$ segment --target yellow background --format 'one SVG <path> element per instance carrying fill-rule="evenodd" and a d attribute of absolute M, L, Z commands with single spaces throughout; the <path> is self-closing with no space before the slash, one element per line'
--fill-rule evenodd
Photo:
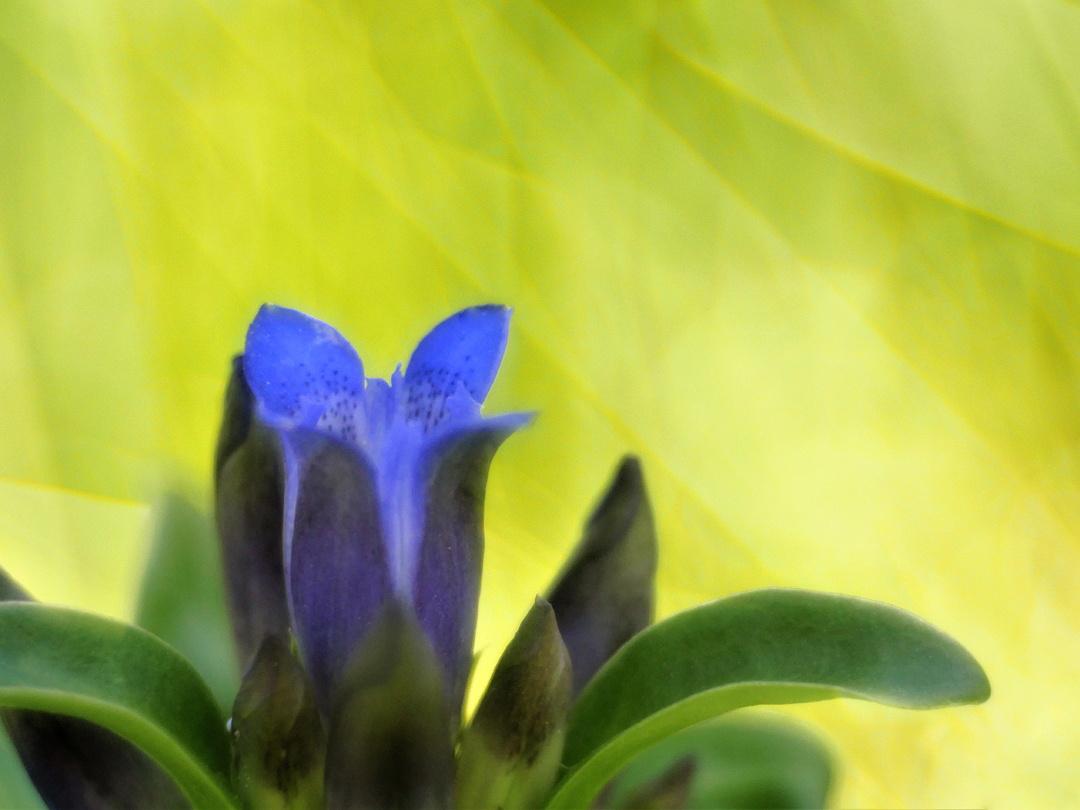
<path fill-rule="evenodd" d="M 793 710 L 826 733 L 844 761 L 838 806 L 1050 808 L 1080 805 L 1080 667 L 1078 566 L 1080 442 L 1080 9 L 1062 0 L 835 2 L 722 0 L 5 0 L 0 5 L 0 562 L 41 598 L 131 616 L 153 496 L 173 485 L 208 494 L 210 461 L 228 363 L 261 301 L 297 306 L 336 325 L 357 345 L 369 374 L 386 376 L 430 325 L 461 306 L 492 300 L 515 307 L 509 351 L 487 411 L 539 408 L 540 420 L 500 450 L 489 482 L 488 551 L 478 640 L 487 665 L 555 570 L 621 452 L 642 455 L 661 533 L 660 613 L 749 587 L 780 584 L 859 594 L 912 609 L 962 641 L 986 667 L 995 691 L 988 705 L 921 714 L 841 701 Z"/>

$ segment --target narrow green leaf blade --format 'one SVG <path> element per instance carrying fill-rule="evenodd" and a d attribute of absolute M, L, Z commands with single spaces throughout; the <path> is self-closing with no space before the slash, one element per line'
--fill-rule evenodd
<path fill-rule="evenodd" d="M 5 729 L 0 723 L 0 795 L 4 802 L 4 807 L 10 810 L 46 810 L 46 806 L 35 789 L 26 772 L 17 751 Z"/>
<path fill-rule="evenodd" d="M 228 790 L 229 750 L 225 721 L 210 690 L 189 662 L 155 636 L 141 629 L 81 611 L 36 603 L 0 603 L 0 706 L 40 710 L 80 717 L 112 730 L 140 747 L 165 768 L 197 808 L 231 810 L 236 806 Z"/>
<path fill-rule="evenodd" d="M 563 762 L 573 769 L 549 805 L 553 807 L 586 806 L 598 788 L 634 755 L 669 735 L 705 719 L 748 705 L 804 702 L 840 697 L 855 697 L 907 708 L 926 708 L 986 701 L 991 691 L 986 675 L 972 656 L 953 639 L 917 617 L 895 607 L 859 598 L 791 589 L 766 589 L 738 594 L 680 613 L 642 632 L 624 646 L 598 674 L 582 694 L 572 714 Z"/>
<path fill-rule="evenodd" d="M 212 689 L 220 707 L 226 710 L 231 707 L 240 685 L 240 673 L 226 605 L 220 552 L 213 524 L 202 512 L 180 495 L 169 493 L 162 498 L 155 511 L 152 547 L 142 584 L 136 623 L 168 643 L 192 663 Z"/>

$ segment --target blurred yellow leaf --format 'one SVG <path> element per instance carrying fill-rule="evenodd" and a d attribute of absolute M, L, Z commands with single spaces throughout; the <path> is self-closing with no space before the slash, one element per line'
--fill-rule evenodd
<path fill-rule="evenodd" d="M 35 598 L 41 601 L 67 604 L 117 617 L 129 618 L 134 610 L 135 594 L 131 587 L 139 573 L 143 555 L 142 538 L 148 527 L 149 509 L 146 505 L 0 480 L 0 546 L 3 568 Z"/>
<path fill-rule="evenodd" d="M 488 664 L 557 566 L 618 455 L 629 448 L 643 455 L 662 537 L 661 612 L 745 588 L 776 583 L 860 594 L 914 610 L 963 641 L 986 667 L 996 692 L 987 706 L 923 714 L 837 703 L 797 710 L 829 730 L 845 761 L 841 806 L 1065 806 L 1078 803 L 1080 572 L 1080 378 L 1080 10 L 1061 0 L 770 2 L 715 0 L 5 0 L 0 16 L 0 472 L 20 487 L 55 487 L 142 502 L 175 477 L 209 487 L 209 462 L 228 361 L 260 301 L 295 305 L 337 325 L 357 344 L 369 372 L 387 375 L 427 327 L 455 308 L 485 300 L 516 307 L 511 346 L 489 410 L 539 407 L 542 419 L 499 453 L 489 488 L 489 543 L 479 639 Z M 117 608 L 116 592 L 134 593 L 134 575 L 122 566 L 75 585 L 58 574 L 50 595 Z M 98 533 L 103 559 L 135 542 L 133 534 Z M 15 573 L 52 571 L 45 547 Z M 2 558 L 33 547 L 0 535 Z M 77 560 L 84 547 L 73 533 L 65 559 Z M 0 498 L 3 520 L 20 500 Z"/>

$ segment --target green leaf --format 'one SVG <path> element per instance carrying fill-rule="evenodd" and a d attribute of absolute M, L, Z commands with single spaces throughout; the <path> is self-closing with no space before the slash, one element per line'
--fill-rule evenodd
<path fill-rule="evenodd" d="M 229 710 L 240 684 L 237 658 L 226 607 L 220 555 L 213 525 L 201 512 L 179 495 L 167 494 L 160 501 L 155 511 L 153 542 L 143 581 L 136 622 L 140 626 L 167 642 L 191 662 L 210 686 L 221 708 Z"/>
<path fill-rule="evenodd" d="M 3 799 L 6 810 L 46 810 L 46 806 L 35 789 L 27 774 L 6 730 L 0 725 L 0 795 Z"/>
<path fill-rule="evenodd" d="M 229 768 L 229 745 L 224 719 L 204 681 L 186 660 L 157 638 L 141 629 L 80 611 L 35 603 L 0 603 L 0 706 L 47 711 L 80 717 L 105 727 L 136 744 L 163 766 L 199 810 L 233 810 L 235 803 L 227 787 Z"/>
<path fill-rule="evenodd" d="M 791 721 L 757 716 L 736 715 L 699 724 L 657 743 L 630 762 L 619 774 L 605 806 L 615 808 L 628 806 L 627 799 L 689 755 L 696 765 L 686 805 L 691 810 L 719 810 L 723 808 L 821 808 L 826 806 L 833 770 L 830 753 L 816 737 Z"/>
<path fill-rule="evenodd" d="M 976 660 L 956 641 L 912 614 L 888 605 L 850 597 L 790 589 L 766 589 L 732 596 L 685 611 L 649 628 L 624 645 L 582 693 L 571 716 L 563 762 L 572 769 L 549 804 L 554 808 L 586 806 L 594 794 L 633 756 L 672 733 L 728 711 L 756 704 L 782 704 L 852 696 L 900 707 L 921 709 L 986 701 L 990 693 L 989 682 Z"/>
<path fill-rule="evenodd" d="M 9 708 L 0 710 L 6 737 L 18 756 L 19 768 L 30 781 L 42 802 L 51 807 L 113 806 L 123 807 L 145 804 L 159 809 L 191 807 L 173 780 L 145 753 L 128 741 L 100 726 L 79 718 L 39 711 Z M 0 567 L 0 601 L 34 602 L 24 588 Z"/>

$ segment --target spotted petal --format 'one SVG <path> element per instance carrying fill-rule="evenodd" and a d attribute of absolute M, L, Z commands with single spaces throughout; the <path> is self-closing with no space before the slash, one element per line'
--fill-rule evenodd
<path fill-rule="evenodd" d="M 423 422 L 426 429 L 432 429 L 446 420 L 451 412 L 444 406 L 460 383 L 476 403 L 483 403 L 498 371 L 507 341 L 511 309 L 500 305 L 485 305 L 462 310 L 436 325 L 421 341 L 411 356 L 404 380 L 406 388 L 406 418 Z"/>
<path fill-rule="evenodd" d="M 248 330 L 244 354 L 244 368 L 248 382 L 259 404 L 258 413 L 265 420 L 278 426 L 317 427 L 344 440 L 356 441 L 361 429 L 362 411 L 360 405 L 364 384 L 364 373 L 361 360 L 351 345 L 331 326 L 296 310 L 267 304 L 262 306 Z"/>

